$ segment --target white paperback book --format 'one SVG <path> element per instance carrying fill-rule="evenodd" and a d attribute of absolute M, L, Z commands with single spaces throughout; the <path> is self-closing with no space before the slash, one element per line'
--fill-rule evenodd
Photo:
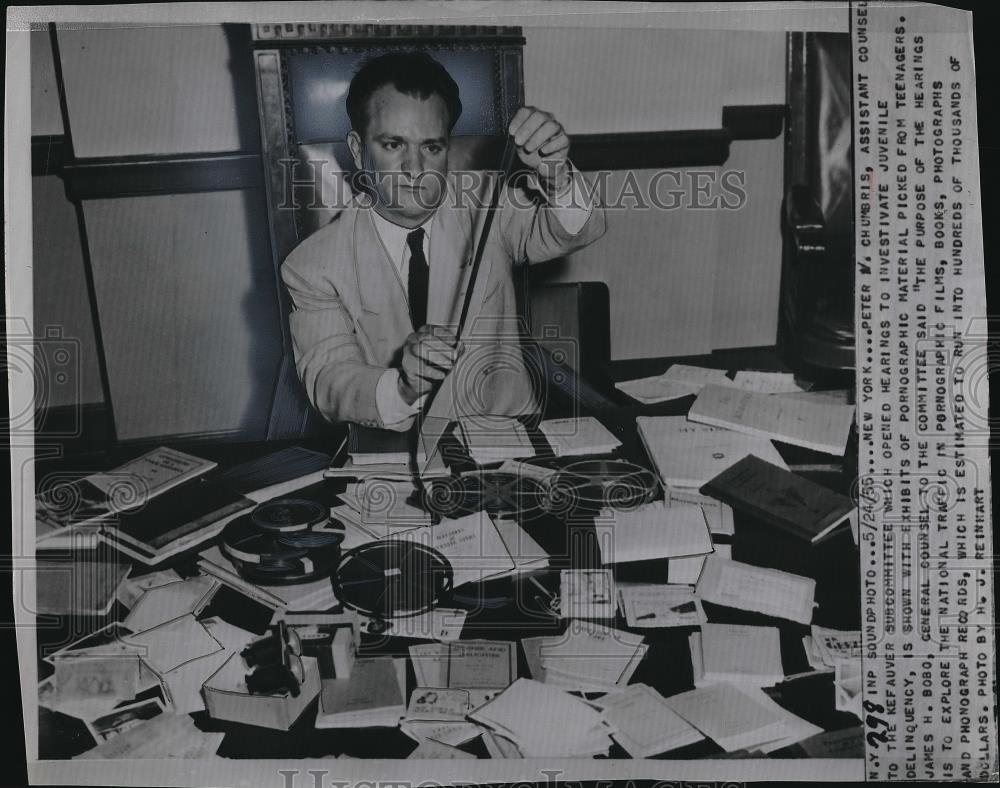
<path fill-rule="evenodd" d="M 752 454 L 787 470 L 787 465 L 767 437 L 748 435 L 721 427 L 696 423 L 683 416 L 666 416 L 660 417 L 638 416 L 636 422 L 640 437 L 663 483 L 668 487 L 699 488 L 717 475 L 745 457 Z"/>

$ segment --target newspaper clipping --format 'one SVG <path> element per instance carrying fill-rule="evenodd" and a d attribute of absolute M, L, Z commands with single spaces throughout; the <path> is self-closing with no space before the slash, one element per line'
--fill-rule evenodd
<path fill-rule="evenodd" d="M 997 342 L 988 323 L 972 13 L 926 3 L 361 2 L 9 7 L 4 151 L 6 327 L 12 503 L 11 572 L 27 783 L 358 788 L 650 780 L 660 786 L 733 785 L 762 780 L 995 782 L 999 779 L 989 376 Z"/>

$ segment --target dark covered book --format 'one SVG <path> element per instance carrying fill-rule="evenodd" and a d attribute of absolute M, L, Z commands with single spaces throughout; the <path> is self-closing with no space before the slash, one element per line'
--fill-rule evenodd
<path fill-rule="evenodd" d="M 217 536 L 228 522 L 255 505 L 252 500 L 216 482 L 200 479 L 183 485 L 147 503 L 144 507 L 121 514 L 101 527 L 101 537 L 117 549 L 148 564 L 155 564 L 169 557 L 202 545 Z"/>
<path fill-rule="evenodd" d="M 826 537 L 840 524 L 846 521 L 855 508 L 850 498 L 750 454 L 713 478 L 700 488 L 701 492 L 807 541 L 815 543 Z"/>

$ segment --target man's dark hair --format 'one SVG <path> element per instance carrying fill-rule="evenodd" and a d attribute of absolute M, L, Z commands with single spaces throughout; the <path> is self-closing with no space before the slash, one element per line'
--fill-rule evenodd
<path fill-rule="evenodd" d="M 458 86 L 444 67 L 426 52 L 410 51 L 386 53 L 366 60 L 352 78 L 346 100 L 347 112 L 354 130 L 363 135 L 368 125 L 368 102 L 373 93 L 384 85 L 391 84 L 401 93 L 426 99 L 433 94 L 439 95 L 445 102 L 449 116 L 448 128 L 450 133 L 462 111 Z"/>

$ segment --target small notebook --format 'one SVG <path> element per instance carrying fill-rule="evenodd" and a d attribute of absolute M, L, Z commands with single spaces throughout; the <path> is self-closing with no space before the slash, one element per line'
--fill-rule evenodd
<path fill-rule="evenodd" d="M 783 680 L 785 675 L 782 665 L 779 630 L 775 627 L 705 623 L 701 627 L 701 631 L 692 633 L 689 638 L 695 686 L 699 687 L 714 683 L 727 682 L 755 686 L 770 686 Z"/>
<path fill-rule="evenodd" d="M 855 506 L 850 498 L 752 455 L 745 458 L 707 482 L 700 491 L 811 543 L 815 543 L 830 535 L 837 526 L 847 521 Z"/>
<path fill-rule="evenodd" d="M 397 431 L 349 424 L 348 453 L 353 464 L 359 466 L 388 463 L 390 464 L 405 465 L 411 460 L 410 431 Z M 417 461 L 420 462 L 425 458 L 418 452 Z"/>
<path fill-rule="evenodd" d="M 596 419 L 591 417 L 546 420 L 541 422 L 539 427 L 556 456 L 599 455 L 611 453 L 621 445 L 620 441 Z"/>

